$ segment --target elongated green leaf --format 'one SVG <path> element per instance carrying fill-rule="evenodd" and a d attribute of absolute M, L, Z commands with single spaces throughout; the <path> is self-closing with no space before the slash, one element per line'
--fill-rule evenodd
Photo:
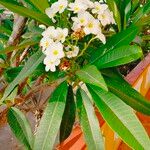
<path fill-rule="evenodd" d="M 143 56 L 141 48 L 135 45 L 131 45 L 133 46 L 123 46 L 112 50 L 102 56 L 95 64 L 98 68 L 105 68 L 117 66 L 129 63 L 130 62 L 134 61 L 138 59 Z"/>
<path fill-rule="evenodd" d="M 39 51 L 32 55 L 27 62 L 24 67 L 18 75 L 8 86 L 5 90 L 3 97 L 0 101 L 1 104 L 5 99 L 11 92 L 15 87 L 16 85 L 20 83 L 20 82 L 31 74 L 38 66 L 43 60 L 44 58 L 44 56 L 41 50 L 39 50 Z"/>
<path fill-rule="evenodd" d="M 34 146 L 33 150 L 52 150 L 54 145 L 55 140 L 59 130 L 61 122 L 65 107 L 66 100 L 67 94 L 67 84 L 68 83 L 64 82 L 62 84 L 58 86 L 56 90 L 54 92 L 49 100 L 48 104 L 45 111 L 40 123 L 35 139 Z"/>
<path fill-rule="evenodd" d="M 4 45 L 1 40 L 0 45 L 0 50 L 1 52 L 4 48 Z"/>
<path fill-rule="evenodd" d="M 144 97 L 141 95 L 129 85 L 123 81 L 122 82 L 116 81 L 118 80 L 114 80 L 111 78 L 105 78 L 107 82 L 107 84 L 111 92 L 118 96 L 120 98 L 127 104 L 129 105 L 134 109 L 138 111 L 147 115 L 150 115 L 150 102 L 146 101 Z"/>
<path fill-rule="evenodd" d="M 148 15 L 144 15 L 136 24 L 137 26 L 142 27 L 142 26 L 150 24 L 150 16 Z"/>
<path fill-rule="evenodd" d="M 110 10 L 113 12 L 114 18 L 117 24 L 119 31 L 121 31 L 121 19 L 119 9 L 118 10 L 117 4 L 115 0 L 107 0 L 107 4 L 108 4 Z"/>
<path fill-rule="evenodd" d="M 33 142 L 33 136 L 30 125 L 28 121 L 22 112 L 18 109 L 14 107 L 13 107 L 9 109 L 8 114 L 8 122 L 10 126 L 12 131 L 20 142 L 27 148 L 25 149 L 32 150 Z"/>
<path fill-rule="evenodd" d="M 13 50 L 17 50 L 25 48 L 28 46 L 31 46 L 36 44 L 39 43 L 40 39 L 38 38 L 34 39 L 36 38 L 31 38 L 33 39 L 28 40 L 23 43 L 19 44 L 21 45 L 15 46 L 11 46 L 7 47 L 3 50 L 0 51 L 0 54 L 6 54 L 13 51 Z"/>
<path fill-rule="evenodd" d="M 137 8 L 139 6 L 140 2 L 139 0 L 132 0 L 132 12 L 134 12 Z"/>
<path fill-rule="evenodd" d="M 8 35 L 12 34 L 11 33 L 11 30 L 7 29 L 6 27 L 1 25 L 0 28 L 0 32 L 5 33 Z"/>
<path fill-rule="evenodd" d="M 27 8 L 40 12 L 39 9 L 38 9 L 32 4 L 30 0 L 23 0 L 26 5 Z"/>
<path fill-rule="evenodd" d="M 122 27 L 122 29 L 126 29 L 126 28 L 128 25 L 128 21 L 130 17 L 131 11 L 131 0 L 122 0 L 124 1 L 120 1 L 120 3 L 118 5 L 120 12 Z"/>
<path fill-rule="evenodd" d="M 15 103 L 15 99 L 17 95 L 18 91 L 18 87 L 16 87 L 6 99 L 6 102 L 10 102 Z"/>
<path fill-rule="evenodd" d="M 45 9 L 49 7 L 48 0 L 30 0 L 34 5 L 34 6 L 40 10 L 41 12 L 45 13 Z"/>
<path fill-rule="evenodd" d="M 137 23 L 144 15 L 149 13 L 150 11 L 150 1 L 149 1 L 144 5 L 142 6 L 144 7 L 139 7 L 139 10 L 138 8 L 137 13 L 136 11 L 134 15 L 133 16 L 133 20 L 132 18 L 133 22 L 133 23 Z"/>
<path fill-rule="evenodd" d="M 104 77 L 108 87 L 110 91 L 116 95 L 121 99 L 127 104 L 137 111 L 138 111 L 147 115 L 150 115 L 150 102 L 147 101 L 141 94 L 131 87 L 131 85 L 126 81 L 124 79 L 120 73 L 114 68 L 105 69 L 101 70 L 102 73 Z"/>
<path fill-rule="evenodd" d="M 90 63 L 93 63 L 99 60 L 100 60 L 101 56 L 105 54 L 105 53 L 118 47 L 130 44 L 131 42 L 135 37 L 139 31 L 139 28 L 138 27 L 133 25 L 134 26 L 130 26 L 132 27 L 125 29 L 127 30 L 122 31 L 111 37 L 105 45 L 99 48 L 94 52 L 92 54 L 90 58 Z"/>
<path fill-rule="evenodd" d="M 116 95 L 121 99 L 127 104 L 137 111 L 138 111 L 147 115 L 150 115 L 150 102 L 149 102 L 139 93 L 131 87 L 132 86 L 128 84 L 118 72 L 113 69 L 108 69 L 101 72 L 105 75 L 104 76 L 105 80 L 110 91 Z"/>
<path fill-rule="evenodd" d="M 46 25 L 51 25 L 52 23 L 51 21 L 46 14 L 44 14 L 34 11 L 36 10 L 31 10 L 25 7 L 21 6 L 14 1 L 12 0 L 13 1 L 7 0 L 1 0 L 0 3 L 0 4 L 4 6 L 13 12 L 18 13 L 18 14 L 26 17 L 30 17 Z"/>
<path fill-rule="evenodd" d="M 79 78 L 81 80 L 86 83 L 92 84 L 98 86 L 103 89 L 107 91 L 107 89 L 108 91 L 107 86 L 103 78 L 103 77 L 99 71 L 94 65 L 89 65 L 91 66 L 88 66 L 76 72 L 76 74 Z"/>
<path fill-rule="evenodd" d="M 79 116 L 81 127 L 83 131 L 84 136 L 89 150 L 104 150 L 103 138 L 100 132 L 100 128 L 99 126 L 98 119 L 96 117 L 94 109 L 90 100 L 86 93 L 82 90 L 80 90 L 80 93 L 78 90 L 77 97 L 77 105 L 79 112 Z"/>
<path fill-rule="evenodd" d="M 74 111 L 76 111 L 73 91 L 71 86 L 69 86 L 68 91 L 68 93 L 66 103 L 65 109 L 62 120 L 60 128 L 60 142 L 64 141 L 70 134 L 72 130 L 75 120 L 75 116 L 76 112 Z"/>
<path fill-rule="evenodd" d="M 139 150 L 148 150 L 150 146 L 150 140 L 144 128 L 137 118 L 132 109 L 122 101 L 116 96 L 109 92 L 105 92 L 105 91 L 97 87 L 95 87 L 91 85 L 88 86 L 88 87 L 91 94 L 95 103 L 102 115 L 105 120 L 110 126 L 123 140 L 123 141 L 127 143 L 131 148 Z"/>
<path fill-rule="evenodd" d="M 123 6 L 124 10 L 124 30 L 126 28 L 128 21 L 130 17 L 131 11 L 131 0 L 125 0 L 124 3 L 124 8 Z"/>
<path fill-rule="evenodd" d="M 4 42 L 7 42 L 9 38 L 8 36 L 2 33 L 0 33 L 0 40 Z M 2 50 L 2 49 L 1 48 L 1 50 Z"/>

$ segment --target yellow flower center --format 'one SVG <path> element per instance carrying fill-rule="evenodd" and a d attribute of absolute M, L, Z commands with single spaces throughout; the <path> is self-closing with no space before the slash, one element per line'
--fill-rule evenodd
<path fill-rule="evenodd" d="M 97 6 L 96 9 L 97 10 L 99 11 L 100 9 L 101 8 Z"/>
<path fill-rule="evenodd" d="M 62 33 L 60 36 L 60 39 L 63 39 L 64 37 L 64 35 Z"/>
<path fill-rule="evenodd" d="M 58 55 L 58 50 L 54 50 L 53 53 L 54 55 Z"/>
<path fill-rule="evenodd" d="M 54 63 L 50 61 L 49 64 L 52 65 Z"/>
<path fill-rule="evenodd" d="M 89 23 L 88 26 L 89 28 L 93 28 L 94 24 L 93 26 L 93 23 Z"/>
<path fill-rule="evenodd" d="M 75 7 L 74 9 L 75 11 L 79 11 L 79 7 Z"/>
<path fill-rule="evenodd" d="M 61 5 L 59 6 L 60 10 L 64 8 L 64 5 Z"/>
<path fill-rule="evenodd" d="M 46 48 L 47 47 L 49 46 L 49 42 L 47 40 L 45 43 Z"/>
<path fill-rule="evenodd" d="M 104 15 L 102 15 L 102 18 L 105 19 L 107 17 Z"/>
<path fill-rule="evenodd" d="M 80 22 L 83 23 L 86 21 L 84 19 L 80 19 Z"/>

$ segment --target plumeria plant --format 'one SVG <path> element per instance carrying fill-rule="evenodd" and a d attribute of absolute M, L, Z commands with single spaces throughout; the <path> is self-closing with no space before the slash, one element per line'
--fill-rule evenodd
<path fill-rule="evenodd" d="M 138 0 L 126 0 L 122 1 L 116 0 L 108 0 L 104 1 L 92 0 L 19 0 L 1 0 L 0 4 L 11 11 L 20 15 L 24 21 L 21 33 L 17 43 L 13 44 L 8 44 L 6 38 L 10 41 L 12 38 L 11 30 L 15 30 L 17 23 L 11 28 L 6 30 L 5 24 L 2 25 L 5 36 L 5 41 L 2 37 L 3 46 L 0 53 L 3 57 L 1 72 L 3 81 L 5 81 L 4 88 L 1 93 L 1 97 L 0 104 L 7 108 L 7 114 L 8 122 L 14 134 L 23 145 L 25 149 L 34 150 L 54 150 L 58 137 L 62 143 L 70 134 L 75 123 L 80 125 L 84 135 L 85 141 L 89 150 L 101 150 L 105 149 L 103 136 L 100 131 L 99 122 L 94 110 L 98 110 L 104 119 L 118 136 L 129 146 L 133 149 L 140 150 L 149 150 L 150 146 L 150 140 L 144 128 L 134 113 L 137 111 L 150 116 L 150 103 L 136 91 L 125 81 L 117 68 L 118 66 L 130 63 L 143 57 L 142 50 L 139 43 L 135 39 L 143 34 L 143 29 L 148 26 L 149 20 L 150 2 L 143 3 Z M 36 124 L 34 135 L 29 123 L 25 116 L 20 110 L 24 110 L 24 105 L 28 105 L 29 101 L 35 104 L 33 111 L 38 120 Z M 40 94 L 42 89 L 49 94 Z"/>

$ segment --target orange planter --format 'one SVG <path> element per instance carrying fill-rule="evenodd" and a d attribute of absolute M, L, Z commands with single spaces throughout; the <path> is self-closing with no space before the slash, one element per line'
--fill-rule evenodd
<path fill-rule="evenodd" d="M 144 96 L 148 99 L 150 100 L 150 53 L 132 72 L 125 78 L 132 86 Z M 96 114 L 98 118 L 105 141 L 105 150 L 130 150 L 130 148 L 118 137 L 104 121 L 99 113 L 96 110 Z M 81 129 L 79 125 L 76 125 L 72 131 L 71 135 L 62 143 L 56 148 L 59 150 L 86 150 L 87 148 L 84 139 Z M 149 135 L 150 135 L 150 117 L 142 114 L 140 113 L 136 113 L 138 117 L 142 123 L 146 130 Z"/>

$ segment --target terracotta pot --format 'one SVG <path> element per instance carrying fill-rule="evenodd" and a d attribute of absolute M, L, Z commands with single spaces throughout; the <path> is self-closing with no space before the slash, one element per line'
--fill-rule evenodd
<path fill-rule="evenodd" d="M 148 99 L 150 100 L 150 52 L 147 57 L 140 63 L 137 66 L 134 70 L 130 72 L 125 79 L 138 91 L 144 96 Z M 105 150 L 129 150 L 132 148 L 130 148 L 119 138 L 118 138 L 115 134 L 110 128 L 104 121 L 98 111 L 96 109 L 96 114 L 99 120 L 100 126 L 105 139 Z M 87 149 L 82 132 L 80 126 L 75 126 L 70 136 L 62 143 L 56 148 L 59 150 L 85 150 Z M 142 123 L 146 130 L 149 135 L 150 135 L 150 117 L 148 116 L 146 116 L 140 113 L 136 113 L 139 119 Z"/>

